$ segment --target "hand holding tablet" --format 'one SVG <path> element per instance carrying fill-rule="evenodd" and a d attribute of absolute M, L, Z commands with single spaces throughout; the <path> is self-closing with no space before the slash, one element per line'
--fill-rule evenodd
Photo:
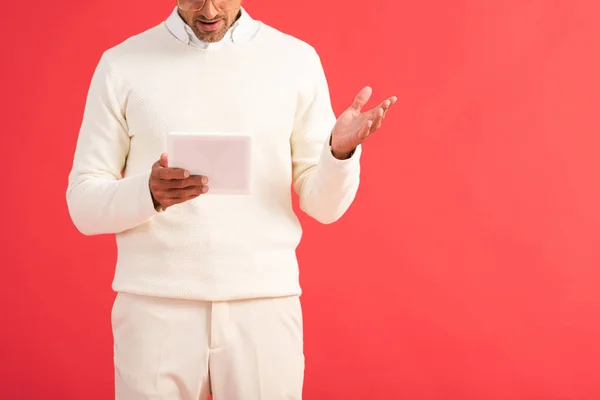
<path fill-rule="evenodd" d="M 158 211 L 167 209 L 169 207 L 195 198 L 205 193 L 209 190 L 207 177 L 199 175 L 193 176 L 186 170 L 178 168 L 172 168 L 168 166 L 168 155 L 164 152 L 158 161 L 153 164 L 149 181 L 149 185 L 154 207 Z"/>
<path fill-rule="evenodd" d="M 251 190 L 251 138 L 249 134 L 230 133 L 172 132 L 167 135 L 167 154 L 162 154 L 160 160 L 153 165 L 149 183 L 153 201 L 156 209 L 165 209 L 173 205 L 193 199 L 203 194 L 221 194 L 236 195 L 249 194 Z"/>
<path fill-rule="evenodd" d="M 249 194 L 251 190 L 251 135 L 243 133 L 219 133 L 197 132 L 172 132 L 167 135 L 167 151 L 170 168 L 179 168 L 189 171 L 192 176 L 197 175 L 207 177 L 210 182 L 208 194 L 240 195 Z"/>

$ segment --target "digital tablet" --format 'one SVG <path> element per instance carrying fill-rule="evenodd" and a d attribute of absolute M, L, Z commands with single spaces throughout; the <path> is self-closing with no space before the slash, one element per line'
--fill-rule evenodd
<path fill-rule="evenodd" d="M 251 194 L 251 138 L 250 134 L 230 132 L 226 133 L 216 132 L 169 132 L 167 136 L 167 151 L 169 167 L 186 169 L 193 175 L 202 175 L 207 177 L 209 190 L 207 194 L 215 194 L 238 195 Z"/>

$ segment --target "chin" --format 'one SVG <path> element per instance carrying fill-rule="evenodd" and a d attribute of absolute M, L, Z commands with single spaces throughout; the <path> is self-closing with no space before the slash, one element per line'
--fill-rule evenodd
<path fill-rule="evenodd" d="M 214 43 L 218 42 L 223 39 L 227 31 L 223 32 L 219 31 L 221 32 L 213 32 L 206 34 L 208 33 L 202 32 L 196 32 L 196 37 L 197 35 L 198 39 L 204 42 L 210 43 Z"/>
<path fill-rule="evenodd" d="M 226 35 L 222 34 L 218 34 L 220 35 L 211 35 L 203 40 L 208 43 L 215 43 L 221 41 L 224 37 Z"/>

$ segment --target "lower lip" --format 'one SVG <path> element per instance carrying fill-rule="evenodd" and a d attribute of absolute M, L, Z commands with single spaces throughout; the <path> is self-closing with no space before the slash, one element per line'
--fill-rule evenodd
<path fill-rule="evenodd" d="M 220 20 L 216 22 L 211 24 L 207 24 L 200 21 L 198 21 L 198 25 L 200 26 L 202 30 L 207 31 L 214 31 L 218 29 L 222 23 L 222 20 Z"/>

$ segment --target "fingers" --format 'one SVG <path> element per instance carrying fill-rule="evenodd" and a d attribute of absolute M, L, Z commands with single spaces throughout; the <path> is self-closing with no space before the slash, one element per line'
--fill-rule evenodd
<path fill-rule="evenodd" d="M 372 127 L 370 133 L 371 133 L 380 128 L 383 120 L 389 108 L 397 102 L 397 98 L 395 95 L 384 100 L 376 107 L 362 114 L 367 119 L 373 121 Z"/>
<path fill-rule="evenodd" d="M 169 168 L 167 154 L 163 153 L 158 161 L 154 163 L 150 177 L 150 189 L 154 201 L 160 205 L 163 210 L 173 205 L 188 201 L 208 192 L 208 178 L 205 176 L 195 175 L 191 176 L 189 171 L 181 168 Z"/>
<path fill-rule="evenodd" d="M 385 101 L 384 102 L 388 106 L 382 106 L 383 110 L 383 117 L 381 118 L 385 118 L 385 116 L 390 107 L 396 103 L 397 102 L 397 98 L 396 96 L 392 96 Z"/>
<path fill-rule="evenodd" d="M 164 180 L 185 179 L 190 176 L 190 172 L 180 168 L 168 168 L 168 157 L 166 153 L 162 153 L 158 161 L 154 163 L 152 169 L 157 171 L 159 178 Z"/>
<path fill-rule="evenodd" d="M 355 98 L 353 103 L 350 108 L 359 113 L 369 100 L 372 94 L 372 88 L 368 86 L 366 86 L 359 92 Z"/>
<path fill-rule="evenodd" d="M 382 108 L 378 108 L 374 118 L 372 126 L 370 131 L 371 133 L 379 129 L 380 128 L 385 114 L 385 110 Z"/>
<path fill-rule="evenodd" d="M 189 171 L 179 168 L 162 168 L 158 170 L 159 179 L 166 180 L 178 180 L 187 179 L 190 175 Z"/>
<path fill-rule="evenodd" d="M 385 117 L 387 112 L 391 106 L 397 102 L 397 96 L 393 96 L 387 99 L 386 99 L 379 104 L 379 106 L 371 110 L 368 114 L 368 119 L 372 120 L 373 122 L 370 132 L 371 134 L 380 128 Z"/>
<path fill-rule="evenodd" d="M 395 96 L 393 96 L 389 98 L 384 100 L 380 104 L 374 111 L 379 112 L 376 110 L 380 108 L 383 109 L 384 115 L 391 106 L 397 102 L 397 97 Z"/>
<path fill-rule="evenodd" d="M 179 183 L 180 187 L 176 187 L 177 183 L 185 181 L 166 181 L 160 180 L 158 181 L 151 182 L 150 186 L 154 199 L 164 208 L 190 200 L 208 192 L 209 188 L 206 184 L 192 184 L 193 180 L 185 180 L 189 183 Z"/>
<path fill-rule="evenodd" d="M 204 176 L 190 176 L 189 178 L 180 180 L 170 180 L 163 182 L 165 188 L 172 189 L 182 189 L 190 187 L 199 186 L 204 186 L 208 184 L 208 178 Z"/>
<path fill-rule="evenodd" d="M 362 128 L 360 132 L 359 133 L 359 140 L 357 144 L 365 140 L 370 134 L 372 130 L 373 122 L 374 121 L 369 119 L 364 123 Z"/>
<path fill-rule="evenodd" d="M 180 189 L 167 189 L 160 192 L 160 195 L 163 199 L 171 201 L 184 201 L 189 198 L 193 198 L 208 192 L 208 187 L 203 185 L 196 186 L 192 186 Z"/>
<path fill-rule="evenodd" d="M 190 176 L 189 178 L 183 179 L 168 179 L 170 180 L 161 179 L 154 182 L 157 190 L 183 189 L 196 186 L 204 186 L 208 184 L 208 178 L 204 176 Z"/>
<path fill-rule="evenodd" d="M 365 140 L 370 134 L 374 132 L 380 128 L 387 112 L 391 106 L 397 102 L 397 97 L 393 96 L 387 99 L 386 99 L 379 104 L 379 106 L 362 115 L 367 116 L 366 121 L 359 135 L 360 141 Z"/>
<path fill-rule="evenodd" d="M 162 153 L 160 157 L 159 162 L 160 166 L 167 168 L 168 166 L 168 157 L 166 153 Z"/>

